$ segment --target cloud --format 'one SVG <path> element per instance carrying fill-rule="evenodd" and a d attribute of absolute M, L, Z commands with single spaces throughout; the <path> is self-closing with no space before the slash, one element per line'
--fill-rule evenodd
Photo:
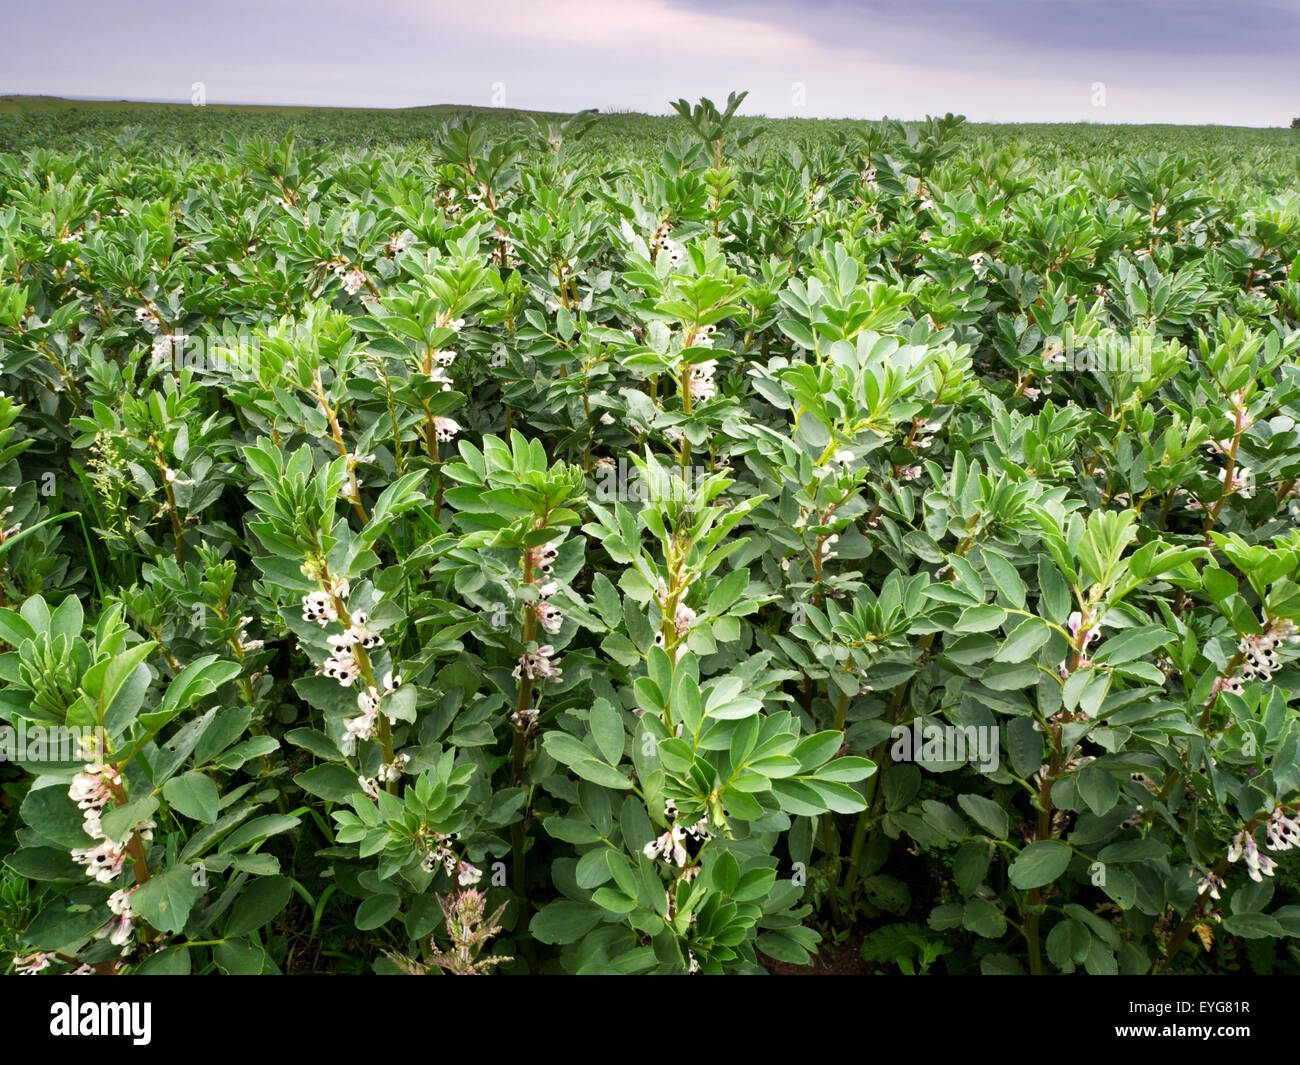
<path fill-rule="evenodd" d="M 741 12 L 747 19 L 779 26 L 792 26 L 835 48 L 871 47 L 883 38 L 909 40 L 910 50 L 922 55 L 937 46 L 957 41 L 974 59 L 982 48 L 1017 49 L 1030 53 L 1095 51 L 1116 54 L 1152 54 L 1184 57 L 1293 55 L 1300 38 L 1300 9 L 1290 0 L 1079 0 L 810 0 L 794 5 L 785 0 L 667 0 L 680 11 Z"/>
<path fill-rule="evenodd" d="M 808 0 L 496 0 L 487 5 L 448 0 L 316 0 L 306 9 L 296 0 L 227 0 L 220 4 L 175 5 L 159 0 L 107 6 L 99 0 L 47 0 L 8 12 L 9 53 L 0 76 L 0 92 L 188 100 L 192 81 L 206 82 L 208 101 L 393 107 L 454 103 L 568 111 L 591 107 L 667 112 L 669 100 L 750 89 L 744 110 L 751 114 L 906 118 L 954 110 L 980 121 L 1161 121 L 1286 124 L 1300 99 L 1292 52 L 1300 35 L 1300 11 L 1292 0 L 1237 0 L 1231 5 L 1192 0 Z M 1093 106 L 1095 82 L 1106 83 L 1106 107 Z"/>

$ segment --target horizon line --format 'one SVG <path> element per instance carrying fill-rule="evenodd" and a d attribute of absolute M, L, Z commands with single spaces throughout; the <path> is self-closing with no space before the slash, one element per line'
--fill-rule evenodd
<path fill-rule="evenodd" d="M 447 102 L 390 106 L 211 100 L 199 105 L 185 99 L 139 98 L 93 95 L 60 95 L 45 93 L 0 92 L 0 101 L 25 99 L 93 103 L 149 104 L 198 110 L 207 107 L 294 109 L 318 111 L 364 111 L 386 113 L 397 113 L 433 108 L 445 108 L 468 111 L 494 111 L 566 116 L 589 112 L 605 116 L 639 116 L 651 118 L 678 118 L 673 111 L 659 113 L 628 109 L 585 108 L 574 111 L 560 111 L 523 107 L 508 107 Z M 1288 130 L 1287 125 L 1256 125 L 1221 123 L 1191 123 L 1167 121 L 1135 122 L 1097 122 L 1085 119 L 1032 120 L 1000 118 L 974 118 L 963 116 L 969 125 L 1010 125 L 1049 126 L 1053 125 L 1134 127 L 1165 126 L 1180 128 L 1204 128 L 1270 130 Z M 742 113 L 737 117 L 778 121 L 830 121 L 875 122 L 893 120 L 905 123 L 922 121 L 934 115 L 907 118 L 885 115 L 874 117 L 843 115 L 769 115 L 762 113 L 747 115 Z"/>

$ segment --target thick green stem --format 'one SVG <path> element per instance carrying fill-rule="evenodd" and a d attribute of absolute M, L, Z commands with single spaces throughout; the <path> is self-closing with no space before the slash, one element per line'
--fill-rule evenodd
<path fill-rule="evenodd" d="M 514 733 L 512 739 L 512 780 L 516 786 L 524 786 L 524 771 L 527 754 L 527 734 L 528 724 L 525 714 L 531 707 L 532 678 L 521 676 L 516 703 Z M 513 883 L 522 910 L 527 908 L 525 889 L 526 885 L 525 875 L 526 823 L 528 812 L 526 806 L 521 811 L 520 818 L 511 825 Z M 536 637 L 537 610 L 533 603 L 525 603 L 524 610 L 522 640 L 526 647 Z M 534 582 L 532 550 L 524 548 L 522 567 L 522 583 L 527 586 Z"/>

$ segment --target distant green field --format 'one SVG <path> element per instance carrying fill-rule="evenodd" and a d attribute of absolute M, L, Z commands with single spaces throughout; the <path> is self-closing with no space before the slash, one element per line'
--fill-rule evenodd
<path fill-rule="evenodd" d="M 0 94 L 0 114 L 11 115 L 74 111 L 139 113 L 176 112 L 184 113 L 193 109 L 194 105 L 183 102 L 113 100 L 82 100 L 53 96 Z M 316 107 L 291 105 L 211 103 L 204 106 L 214 111 L 235 114 L 323 115 L 332 113 L 355 114 L 421 114 L 454 112 L 466 109 L 451 103 L 396 109 Z M 474 108 L 483 111 L 498 111 L 509 114 L 546 113 L 494 108 Z"/>
<path fill-rule="evenodd" d="M 559 117 L 557 113 L 453 104 L 441 104 L 399 109 L 338 108 L 214 103 L 199 108 L 186 103 L 70 99 L 48 96 L 0 95 L 0 151 L 40 147 L 70 149 L 97 135 L 116 136 L 149 120 L 148 135 L 151 144 L 201 148 L 213 137 L 229 133 L 280 136 L 293 132 L 312 141 L 337 145 L 395 143 L 429 139 L 430 121 L 472 112 L 493 121 L 512 121 L 524 116 Z M 994 138 L 1073 157 L 1079 152 L 1224 150 L 1233 153 L 1255 149 L 1300 148 L 1300 135 L 1288 129 L 1222 126 L 1114 125 L 1083 123 L 1037 124 L 970 124 L 957 133 L 960 139 Z M 618 112 L 599 115 L 593 134 L 604 134 L 628 147 L 644 136 L 658 141 L 672 131 L 686 132 L 681 118 Z M 853 135 L 871 123 L 868 119 L 752 118 L 766 129 L 762 141 L 787 142 L 807 138 L 818 140 L 831 132 Z"/>

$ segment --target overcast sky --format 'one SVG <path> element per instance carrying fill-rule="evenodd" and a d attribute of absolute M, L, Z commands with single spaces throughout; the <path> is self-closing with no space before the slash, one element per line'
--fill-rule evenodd
<path fill-rule="evenodd" d="M 671 98 L 724 97 L 730 89 L 750 89 L 745 114 L 909 118 L 954 111 L 974 120 L 1215 123 L 1283 126 L 1300 113 L 1300 0 L 479 0 L 41 0 L 5 6 L 0 93 L 190 101 L 195 82 L 203 82 L 208 102 L 394 107 L 449 103 L 569 111 L 590 107 L 664 113 Z"/>

